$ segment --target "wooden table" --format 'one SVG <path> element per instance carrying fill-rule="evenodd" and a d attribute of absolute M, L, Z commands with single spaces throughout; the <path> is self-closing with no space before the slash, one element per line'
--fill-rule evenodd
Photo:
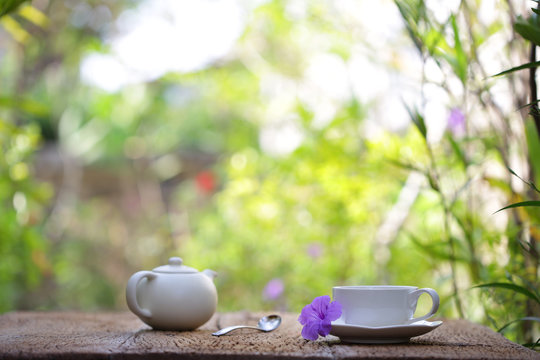
<path fill-rule="evenodd" d="M 132 314 L 125 312 L 104 313 L 60 312 L 15 312 L 0 315 L 0 359 L 65 359 L 69 358 L 88 359 L 249 359 L 350 359 L 354 358 L 383 359 L 405 358 L 410 359 L 540 359 L 540 354 L 511 342 L 488 328 L 462 320 L 446 320 L 440 327 L 429 333 L 412 339 L 409 344 L 379 345 L 357 345 L 343 344 L 337 337 L 329 336 L 314 342 L 305 340 L 300 336 L 301 327 L 296 320 L 299 314 L 281 313 L 283 321 L 279 329 L 270 333 L 262 333 L 251 330 L 241 330 L 222 337 L 210 336 L 216 329 L 235 324 L 255 324 L 262 314 L 245 312 L 216 314 L 210 321 L 196 331 L 185 332 L 153 331 Z"/>

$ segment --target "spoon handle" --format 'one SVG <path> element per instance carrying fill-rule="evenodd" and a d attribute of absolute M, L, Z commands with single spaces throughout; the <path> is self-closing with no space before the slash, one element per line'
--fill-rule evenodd
<path fill-rule="evenodd" d="M 238 325 L 240 326 L 231 326 L 223 328 L 218 331 L 213 333 L 212 335 L 216 336 L 220 336 L 228 333 L 234 330 L 243 328 L 247 328 L 259 330 L 263 331 L 264 330 L 258 327 L 250 326 Z"/>

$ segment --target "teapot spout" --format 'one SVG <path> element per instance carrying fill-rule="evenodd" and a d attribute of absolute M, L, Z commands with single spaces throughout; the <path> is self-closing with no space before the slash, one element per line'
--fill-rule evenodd
<path fill-rule="evenodd" d="M 214 271 L 209 269 L 206 269 L 201 272 L 212 280 L 216 277 L 217 277 L 217 272 Z"/>

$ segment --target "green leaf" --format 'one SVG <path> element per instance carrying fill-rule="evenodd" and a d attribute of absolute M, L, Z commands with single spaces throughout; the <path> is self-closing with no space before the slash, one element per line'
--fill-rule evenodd
<path fill-rule="evenodd" d="M 534 175 L 530 177 L 537 179 L 540 179 L 540 138 L 537 131 L 536 126 L 533 119 L 529 117 L 525 121 L 525 133 L 528 149 L 528 154 L 529 160 L 532 166 L 532 170 Z M 535 190 L 538 192 L 538 189 Z"/>
<path fill-rule="evenodd" d="M 423 41 L 427 48 L 429 54 L 434 54 L 436 48 L 440 47 L 447 48 L 449 47 L 446 42 L 446 40 L 444 37 L 444 29 L 438 30 L 435 28 L 430 28 L 423 37 Z M 433 60 L 437 61 L 435 57 Z"/>
<path fill-rule="evenodd" d="M 528 114 L 532 116 L 533 118 L 538 116 L 540 113 L 540 111 L 537 105 L 530 106 Z"/>
<path fill-rule="evenodd" d="M 38 116 L 46 116 L 48 113 L 48 108 L 43 104 L 39 102 L 29 99 L 0 96 L 0 108 L 5 107 L 5 108 L 16 109 L 26 113 Z"/>
<path fill-rule="evenodd" d="M 508 166 L 507 168 L 511 174 L 515 176 L 523 182 L 525 183 L 535 191 L 539 193 L 540 193 L 540 191 L 535 185 L 535 184 L 530 181 L 527 181 L 522 178 L 510 168 Z"/>
<path fill-rule="evenodd" d="M 540 345 L 540 337 L 535 341 L 537 342 L 531 343 L 525 343 L 521 344 L 522 346 L 527 347 L 533 350 L 535 350 L 536 347 Z"/>
<path fill-rule="evenodd" d="M 523 105 L 518 108 L 518 110 L 520 110 L 526 107 L 537 104 L 540 102 L 540 99 L 538 99 L 534 101 L 527 104 Z"/>
<path fill-rule="evenodd" d="M 510 185 L 505 181 L 492 177 L 486 176 L 482 179 L 488 182 L 490 186 L 501 190 L 508 194 L 511 192 L 510 187 Z"/>
<path fill-rule="evenodd" d="M 439 192 L 440 192 L 440 189 L 437 182 L 434 174 L 430 171 L 429 171 L 424 175 L 426 175 L 428 182 L 430 186 L 434 191 Z"/>
<path fill-rule="evenodd" d="M 49 22 L 49 19 L 41 11 L 34 7 L 32 6 L 26 5 L 21 7 L 18 13 L 19 15 L 29 21 L 38 26 L 43 27 L 47 26 Z"/>
<path fill-rule="evenodd" d="M 4 0 L 0 1 L 0 18 L 3 16 L 13 12 L 17 9 L 20 5 L 29 0 Z"/>
<path fill-rule="evenodd" d="M 537 17 L 533 16 L 526 20 L 522 17 L 518 16 L 514 24 L 514 30 L 518 33 L 524 38 L 532 42 L 538 46 L 540 46 L 540 28 L 537 22 Z"/>
<path fill-rule="evenodd" d="M 406 29 L 417 50 L 422 54 L 424 53 L 424 48 L 425 40 L 424 42 L 420 33 L 419 28 L 421 24 L 426 22 L 425 5 L 423 0 L 393 0 L 397 7 L 405 24 Z"/>
<path fill-rule="evenodd" d="M 494 77 L 505 75 L 510 73 L 513 72 L 525 69 L 532 68 L 540 66 L 540 61 L 535 61 L 537 62 L 532 62 L 521 65 L 501 72 L 491 76 Z"/>
<path fill-rule="evenodd" d="M 387 160 L 389 163 L 406 170 L 412 171 L 416 171 L 422 173 L 423 173 L 423 170 L 416 166 L 410 163 L 407 163 L 399 160 L 387 158 Z"/>
<path fill-rule="evenodd" d="M 416 108 L 412 109 L 407 106 L 408 105 L 404 103 L 404 105 L 411 119 L 425 140 L 426 138 L 427 140 L 427 130 L 423 116 L 420 114 Z"/>
<path fill-rule="evenodd" d="M 520 202 L 509 205 L 498 210 L 494 213 L 494 214 L 507 209 L 521 207 L 540 207 L 540 201 L 523 201 L 525 202 Z"/>
<path fill-rule="evenodd" d="M 467 160 L 466 156 L 459 145 L 455 140 L 451 134 L 449 133 L 447 136 L 447 138 L 451 144 L 452 148 L 464 167 L 465 169 L 469 165 L 469 161 Z"/>
<path fill-rule="evenodd" d="M 540 305 L 540 299 L 536 295 L 526 288 L 522 286 L 510 283 L 503 283 L 496 282 L 492 283 L 488 283 L 474 286 L 473 288 L 499 288 L 511 290 L 526 296 L 531 299 L 539 303 Z"/>
<path fill-rule="evenodd" d="M 438 259 L 459 262 L 465 263 L 469 260 L 464 256 L 457 254 L 452 256 L 449 252 L 447 243 L 438 242 L 434 243 L 426 242 L 422 242 L 418 237 L 413 234 L 408 232 L 407 234 L 412 243 L 427 254 L 434 259 Z"/>
<path fill-rule="evenodd" d="M 509 326 L 517 322 L 526 321 L 533 321 L 540 322 L 540 317 L 531 317 L 527 316 L 529 317 L 524 317 L 511 321 L 503 326 L 496 331 L 499 332 L 499 333 L 503 331 Z"/>
<path fill-rule="evenodd" d="M 454 35 L 454 40 L 455 60 L 450 63 L 454 67 L 454 71 L 458 76 L 464 85 L 467 80 L 467 73 L 468 63 L 467 56 L 464 51 L 460 38 L 459 33 L 459 29 L 456 20 L 455 15 L 450 16 L 450 20 Z"/>

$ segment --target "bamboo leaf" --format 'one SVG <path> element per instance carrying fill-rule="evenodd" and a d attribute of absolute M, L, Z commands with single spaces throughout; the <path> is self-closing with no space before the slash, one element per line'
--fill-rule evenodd
<path fill-rule="evenodd" d="M 439 47 L 448 48 L 448 46 L 444 37 L 444 29 L 438 30 L 433 28 L 428 30 L 423 39 L 429 54 L 434 54 L 435 50 Z"/>
<path fill-rule="evenodd" d="M 527 69 L 540 66 L 540 61 L 535 61 L 537 62 L 532 62 L 521 65 L 501 72 L 491 76 L 494 77 L 505 75 L 510 73 L 513 72 L 525 69 Z"/>
<path fill-rule="evenodd" d="M 521 344 L 522 346 L 527 347 L 533 350 L 535 350 L 536 347 L 540 345 L 540 337 L 535 341 L 537 342 L 531 343 L 525 343 Z"/>
<path fill-rule="evenodd" d="M 537 131 L 536 126 L 533 119 L 529 117 L 529 118 L 525 120 L 525 134 L 528 148 L 529 160 L 531 164 L 532 168 L 532 177 L 536 179 L 540 179 L 540 156 L 537 155 L 540 154 L 540 138 Z M 538 189 L 535 189 L 536 192 L 540 192 Z"/>
<path fill-rule="evenodd" d="M 7 16 L 0 19 L 0 23 L 15 40 L 20 43 L 24 43 L 30 38 L 30 34 L 11 16 Z"/>
<path fill-rule="evenodd" d="M 473 288 L 500 288 L 510 290 L 512 290 L 525 296 L 539 303 L 540 305 L 540 300 L 536 295 L 526 288 L 525 287 L 510 283 L 503 283 L 496 282 L 492 283 L 488 283 L 474 286 Z"/>
<path fill-rule="evenodd" d="M 520 110 L 526 107 L 534 105 L 539 103 L 540 101 L 540 99 L 538 99 L 534 101 L 526 104 L 519 107 L 518 110 Z"/>
<path fill-rule="evenodd" d="M 48 112 L 48 108 L 43 104 L 30 99 L 9 97 L 4 96 L 0 96 L 0 108 L 15 108 L 26 113 L 38 116 L 46 116 Z"/>
<path fill-rule="evenodd" d="M 426 252 L 431 257 L 435 259 L 447 260 L 452 261 L 466 263 L 468 260 L 463 256 L 457 254 L 453 256 L 449 253 L 444 243 L 432 244 L 427 242 L 425 243 L 421 241 L 418 237 L 411 233 L 407 233 L 411 242 L 421 250 Z"/>
<path fill-rule="evenodd" d="M 492 177 L 488 176 L 484 176 L 483 179 L 484 180 L 488 182 L 491 187 L 497 188 L 507 193 L 510 193 L 510 185 L 505 181 Z"/>
<path fill-rule="evenodd" d="M 503 331 L 509 326 L 517 322 L 526 321 L 533 321 L 540 322 L 540 317 L 531 317 L 527 316 L 529 317 L 524 317 L 511 321 L 503 326 L 496 331 L 500 333 Z"/>
<path fill-rule="evenodd" d="M 468 63 L 467 56 L 464 51 L 460 38 L 459 33 L 459 29 L 456 20 L 455 15 L 450 16 L 450 20 L 454 35 L 454 40 L 455 60 L 451 63 L 454 67 L 454 70 L 464 85 L 467 80 L 467 73 Z"/>
<path fill-rule="evenodd" d="M 5 15 L 6 15 L 16 10 L 20 5 L 29 0 L 4 0 L 0 1 L 0 18 Z"/>
<path fill-rule="evenodd" d="M 530 41 L 540 47 L 540 28 L 538 25 L 536 16 L 531 17 L 527 20 L 520 16 L 518 16 L 514 24 L 514 30 L 521 35 L 525 39 Z"/>
<path fill-rule="evenodd" d="M 412 0 L 394 0 L 395 3 L 405 24 L 406 29 L 417 50 L 422 54 L 424 53 L 424 47 L 425 41 L 423 41 L 419 28 L 420 24 L 426 22 L 425 9 L 424 1 Z"/>
<path fill-rule="evenodd" d="M 525 183 L 535 191 L 539 193 L 540 193 L 540 190 L 536 187 L 534 183 L 530 181 L 527 181 L 522 178 L 510 168 L 508 166 L 507 168 L 511 174 L 515 176 L 523 182 Z"/>
<path fill-rule="evenodd" d="M 20 9 L 18 13 L 29 21 L 41 27 L 44 27 L 48 25 L 49 21 L 49 20 L 46 15 L 36 8 L 30 5 L 25 5 L 20 8 Z"/>
<path fill-rule="evenodd" d="M 450 143 L 452 148 L 461 162 L 466 169 L 469 164 L 469 162 L 466 157 L 458 143 L 455 140 L 451 134 L 448 134 L 447 137 Z"/>
<path fill-rule="evenodd" d="M 520 202 L 509 205 L 498 210 L 494 213 L 494 214 L 507 209 L 521 207 L 540 207 L 540 201 L 522 201 L 524 202 Z"/>
<path fill-rule="evenodd" d="M 412 109 L 406 105 L 404 101 L 404 105 L 411 119 L 425 140 L 426 138 L 427 140 L 427 130 L 423 116 L 420 114 L 416 108 Z"/>
<path fill-rule="evenodd" d="M 387 159 L 387 160 L 389 163 L 406 170 L 419 172 L 422 173 L 423 173 L 422 169 L 410 163 L 407 163 L 399 160 L 393 159 Z"/>

